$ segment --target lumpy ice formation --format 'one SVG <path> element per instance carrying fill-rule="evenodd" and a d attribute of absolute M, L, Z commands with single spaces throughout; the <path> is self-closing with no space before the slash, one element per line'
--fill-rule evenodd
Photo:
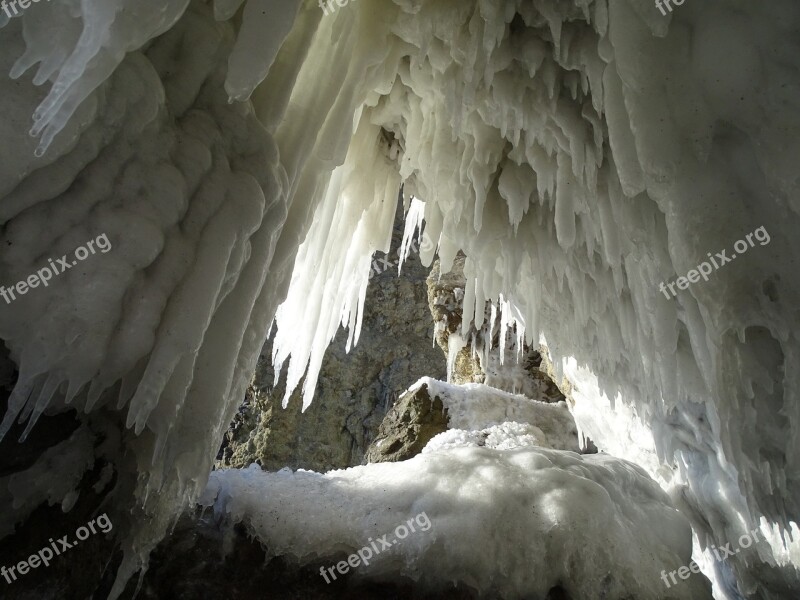
<path fill-rule="evenodd" d="M 305 402 L 310 404 L 324 350 L 341 324 L 356 344 L 373 251 L 388 249 L 397 201 L 411 207 L 405 245 L 422 228 L 421 256 L 427 265 L 437 253 L 445 273 L 460 249 L 465 253 L 464 329 L 482 325 L 487 300 L 495 304 L 496 326 L 534 345 L 543 343 L 558 377 L 571 382 L 575 422 L 601 450 L 639 466 L 531 449 L 479 457 L 474 449 L 442 449 L 446 465 L 485 460 L 485 478 L 515 482 L 498 502 L 536 502 L 543 512 L 520 525 L 519 535 L 540 535 L 561 511 L 581 526 L 551 543 L 588 561 L 571 577 L 586 587 L 617 566 L 608 589 L 630 593 L 635 580 L 658 597 L 658 571 L 688 564 L 689 553 L 674 536 L 663 495 L 644 475 L 654 476 L 693 526 L 697 559 L 709 544 L 723 545 L 760 526 L 767 541 L 722 563 L 703 565 L 721 599 L 741 593 L 775 599 L 798 586 L 797 518 L 800 513 L 800 362 L 796 231 L 800 201 L 796 167 L 800 149 L 798 3 L 688 2 L 666 15 L 640 0 L 360 0 L 325 15 L 316 2 L 277 0 L 55 0 L 35 4 L 13 19 L 0 12 L 1 81 L 0 281 L 16 282 L 103 232 L 115 249 L 64 273 L 56 284 L 0 310 L 0 333 L 20 373 L 0 430 L 73 405 L 85 423 L 57 452 L 74 460 L 35 485 L 2 479 L 15 507 L 2 515 L 1 531 L 25 519 L 39 502 L 64 502 L 96 456 L 114 463 L 125 557 L 113 594 L 118 594 L 178 513 L 202 493 L 221 437 L 240 401 L 273 319 L 276 365 L 288 365 L 288 391 L 305 377 Z M 214 474 L 212 484 L 232 494 L 227 506 L 282 548 L 303 554 L 310 546 L 295 530 L 269 531 L 250 497 L 265 484 L 276 490 L 330 489 L 362 479 L 396 478 L 398 493 L 410 506 L 416 481 L 401 464 L 340 474 L 281 476 L 256 473 Z M 772 238 L 669 299 L 659 291 L 658 282 L 673 280 L 762 225 Z M 435 536 L 408 542 L 401 571 L 441 581 L 453 574 L 415 571 Z M 431 493 L 419 501 L 443 531 L 458 535 L 465 522 L 449 523 L 444 506 Z M 595 516 L 583 505 L 548 500 L 574 484 L 592 488 Z M 629 522 L 611 499 L 629 491 L 627 481 L 643 501 Z M 301 493 L 290 518 L 301 524 L 315 509 Z M 358 548 L 367 530 L 356 524 L 336 532 Z M 510 594 L 528 582 L 521 574 L 494 585 Z M 434 465 L 427 455 L 412 459 L 431 483 Z M 613 561 L 592 563 L 602 538 Z M 493 581 L 490 566 L 474 559 L 481 582 Z M 653 547 L 664 551 L 652 564 L 635 563 Z M 44 473 L 50 464 L 44 454 L 29 473 Z M 341 489 L 342 501 L 367 502 Z M 484 517 L 477 506 L 468 521 Z"/>

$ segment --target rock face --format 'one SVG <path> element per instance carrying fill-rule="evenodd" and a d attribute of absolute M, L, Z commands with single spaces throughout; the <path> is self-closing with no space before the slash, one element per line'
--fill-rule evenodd
<path fill-rule="evenodd" d="M 461 252 L 456 256 L 451 272 L 441 274 L 440 261 L 436 259 L 427 280 L 429 308 L 435 324 L 435 340 L 447 357 L 448 356 L 450 336 L 460 332 L 462 323 L 462 306 L 466 280 L 463 272 L 465 256 Z M 478 360 L 472 356 L 469 346 L 457 351 L 451 370 L 447 375 L 452 383 L 484 383 L 485 375 Z"/>
<path fill-rule="evenodd" d="M 403 219 L 398 210 L 390 255 L 374 259 L 371 281 L 367 291 L 360 342 L 348 353 L 344 352 L 348 332 L 340 330 L 325 355 L 313 403 L 304 414 L 299 389 L 291 395 L 287 409 L 283 409 L 284 384 L 273 387 L 275 376 L 271 363 L 271 343 L 264 346 L 253 381 L 225 439 L 216 466 L 242 468 L 256 462 L 268 471 L 287 467 L 323 471 L 370 462 L 404 460 L 419 452 L 431 437 L 446 430 L 446 417 L 442 417 L 441 402 L 430 398 L 425 390 L 410 394 L 392 409 L 398 396 L 423 376 L 446 379 L 445 365 L 452 338 L 457 345 L 449 380 L 454 383 L 484 383 L 503 390 L 554 403 L 565 399 L 558 387 L 540 368 L 542 358 L 538 351 L 525 346 L 517 362 L 513 335 L 505 340 L 505 361 L 501 365 L 499 325 L 488 336 L 490 312 L 487 306 L 485 324 L 479 329 L 471 327 L 466 342 L 474 336 L 478 353 L 460 337 L 465 279 L 463 271 L 464 256 L 459 254 L 450 273 L 441 274 L 437 259 L 429 273 L 412 249 L 399 278 L 396 273 L 397 251 L 402 237 Z M 435 324 L 434 336 L 445 357 L 431 344 L 431 315 Z M 492 348 L 484 348 L 491 336 Z"/>
<path fill-rule="evenodd" d="M 227 434 L 217 462 L 217 467 L 245 467 L 255 462 L 267 470 L 277 470 L 286 466 L 323 471 L 361 464 L 367 447 L 375 436 L 382 420 L 400 393 L 424 375 L 444 378 L 445 362 L 440 351 L 432 345 L 432 327 L 427 298 L 426 277 L 428 272 L 413 249 L 404 263 L 401 275 L 397 276 L 397 253 L 402 237 L 403 225 L 402 214 L 398 211 L 390 254 L 375 259 L 365 302 L 363 321 L 359 343 L 348 353 L 344 352 L 348 333 L 341 329 L 325 354 L 313 403 L 305 413 L 301 413 L 302 400 L 299 388 L 291 395 L 287 409 L 281 407 L 284 391 L 283 379 L 275 388 L 270 342 L 263 349 L 254 379 L 244 403 Z"/>
<path fill-rule="evenodd" d="M 391 409 L 381 424 L 377 438 L 372 442 L 365 456 L 365 463 L 386 462 L 394 462 L 408 459 L 420 453 L 427 443 L 435 436 L 447 430 L 448 416 L 440 397 L 430 395 L 427 384 L 421 386 L 405 393 Z"/>

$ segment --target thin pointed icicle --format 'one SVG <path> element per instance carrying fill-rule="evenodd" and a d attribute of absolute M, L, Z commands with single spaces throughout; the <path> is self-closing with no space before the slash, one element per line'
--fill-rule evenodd
<path fill-rule="evenodd" d="M 28 422 L 19 442 L 24 442 L 36 423 L 47 407 L 61 383 L 61 378 L 54 373 L 50 373 L 38 393 L 38 397 L 35 405 L 32 410 L 32 414 L 28 418 Z"/>
<path fill-rule="evenodd" d="M 402 266 L 408 255 L 409 250 L 413 241 L 415 231 L 418 232 L 417 241 L 421 243 L 423 233 L 422 233 L 425 209 L 425 204 L 426 203 L 413 196 L 411 202 L 405 221 L 404 231 L 399 254 L 398 275 L 401 274 Z"/>
<path fill-rule="evenodd" d="M 457 357 L 461 350 L 467 346 L 467 341 L 458 334 L 454 332 L 449 334 L 448 339 L 447 373 L 447 381 L 452 383 L 452 379 L 455 368 L 455 364 Z"/>

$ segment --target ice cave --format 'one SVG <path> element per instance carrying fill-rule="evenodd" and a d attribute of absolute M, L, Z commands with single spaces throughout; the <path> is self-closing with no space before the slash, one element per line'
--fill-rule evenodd
<path fill-rule="evenodd" d="M 795 600 L 800 594 L 800 265 L 800 212 L 800 4 L 793 0 L 1 0 L 0 22 L 0 598 L 12 600 L 398 599 L 607 600 Z"/>

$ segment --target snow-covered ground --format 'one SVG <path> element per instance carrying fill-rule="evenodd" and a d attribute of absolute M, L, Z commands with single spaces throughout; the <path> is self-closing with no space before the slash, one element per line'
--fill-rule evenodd
<path fill-rule="evenodd" d="M 266 473 L 254 465 L 247 469 L 215 471 L 201 500 L 226 527 L 242 522 L 265 546 L 270 554 L 290 556 L 301 564 L 326 564 L 342 554 L 351 554 L 397 524 L 424 511 L 432 524 L 430 531 L 409 536 L 355 570 L 356 576 L 387 580 L 409 577 L 434 590 L 457 581 L 485 594 L 508 598 L 543 598 L 552 587 L 560 586 L 574 598 L 711 598 L 708 583 L 702 574 L 673 589 L 665 587 L 661 574 L 689 563 L 692 551 L 690 523 L 671 506 L 669 498 L 643 470 L 634 464 L 605 455 L 579 455 L 574 422 L 564 403 L 548 404 L 477 384 L 454 385 L 423 377 L 410 390 L 427 385 L 429 394 L 440 398 L 449 415 L 449 430 L 433 438 L 419 455 L 400 463 L 377 463 L 321 474 L 303 470 Z"/>
<path fill-rule="evenodd" d="M 682 585 L 666 589 L 660 574 L 690 563 L 692 549 L 689 523 L 669 503 L 667 495 L 641 469 L 630 463 L 602 455 L 586 455 L 533 447 L 504 450 L 484 448 L 448 448 L 424 453 L 401 463 L 378 463 L 321 474 L 307 471 L 267 473 L 254 465 L 247 469 L 215 471 L 201 500 L 229 525 L 240 521 L 264 544 L 270 554 L 292 556 L 298 563 L 325 566 L 353 552 L 423 511 L 433 523 L 429 531 L 412 534 L 365 565 L 353 570 L 355 576 L 394 581 L 404 576 L 421 582 L 427 588 L 438 589 L 457 581 L 484 593 L 505 598 L 544 598 L 552 587 L 560 586 L 574 598 L 585 600 L 632 597 L 642 600 L 712 598 L 706 577 L 696 574 Z"/>

